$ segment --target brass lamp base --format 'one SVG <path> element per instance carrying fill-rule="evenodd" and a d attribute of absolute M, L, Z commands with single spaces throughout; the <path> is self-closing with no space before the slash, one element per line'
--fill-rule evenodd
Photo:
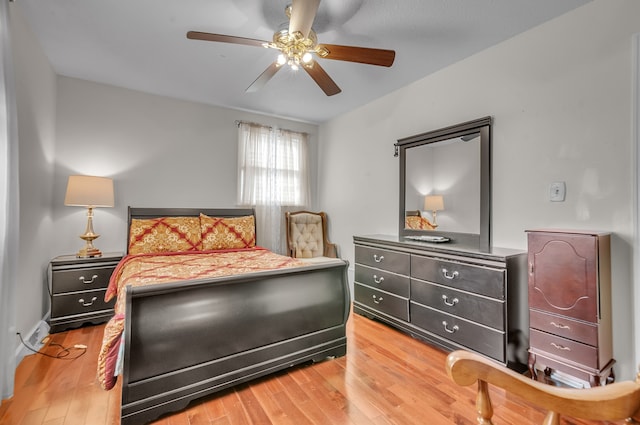
<path fill-rule="evenodd" d="M 76 255 L 79 258 L 83 258 L 98 257 L 102 256 L 102 252 L 98 249 L 93 246 L 93 240 L 97 239 L 100 235 L 95 233 L 92 226 L 93 210 L 90 206 L 88 209 L 87 216 L 88 217 L 87 226 L 84 234 L 79 237 L 87 242 L 84 247 L 80 249 Z"/>

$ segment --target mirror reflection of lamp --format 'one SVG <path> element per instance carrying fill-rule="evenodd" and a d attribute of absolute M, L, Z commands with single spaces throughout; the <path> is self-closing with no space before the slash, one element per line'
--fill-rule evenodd
<path fill-rule="evenodd" d="M 433 219 L 432 224 L 435 229 L 438 225 L 436 219 L 437 210 L 438 211 L 444 210 L 444 204 L 442 195 L 429 195 L 425 196 L 424 203 L 424 210 L 431 211 Z"/>
<path fill-rule="evenodd" d="M 68 206 L 81 206 L 87 208 L 87 225 L 85 233 L 79 237 L 87 242 L 79 251 L 76 256 L 81 258 L 94 257 L 100 257 L 102 252 L 93 246 L 93 240 L 97 239 L 100 235 L 95 233 L 93 229 L 93 208 L 98 207 L 114 207 L 114 192 L 112 179 L 101 177 L 73 175 L 69 176 L 66 194 L 64 204 Z"/>

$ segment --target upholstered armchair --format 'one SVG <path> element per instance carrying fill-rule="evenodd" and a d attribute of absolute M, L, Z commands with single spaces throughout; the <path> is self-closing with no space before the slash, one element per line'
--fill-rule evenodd
<path fill-rule="evenodd" d="M 327 215 L 323 212 L 296 211 L 298 212 L 285 212 L 286 230 L 287 255 L 296 258 L 316 258 L 323 257 L 338 258 L 337 246 L 329 241 L 327 234 Z"/>
<path fill-rule="evenodd" d="M 635 424 L 640 412 L 640 373 L 635 381 L 624 381 L 587 389 L 561 388 L 536 381 L 474 353 L 459 350 L 449 354 L 445 365 L 447 373 L 458 385 L 467 386 L 477 382 L 477 393 L 476 404 L 478 425 L 491 425 L 493 412 L 488 385 L 492 384 L 520 397 L 529 402 L 542 408 L 548 412 L 542 425 L 559 425 L 561 415 L 590 420 L 610 421 L 626 419 L 628 423 Z"/>

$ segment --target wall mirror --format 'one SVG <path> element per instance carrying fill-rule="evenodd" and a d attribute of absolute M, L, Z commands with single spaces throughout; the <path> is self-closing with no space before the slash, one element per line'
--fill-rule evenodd
<path fill-rule="evenodd" d="M 395 144 L 400 163 L 399 236 L 411 239 L 452 244 L 489 251 L 491 246 L 490 236 L 491 176 L 491 117 L 479 119 L 401 139 Z"/>

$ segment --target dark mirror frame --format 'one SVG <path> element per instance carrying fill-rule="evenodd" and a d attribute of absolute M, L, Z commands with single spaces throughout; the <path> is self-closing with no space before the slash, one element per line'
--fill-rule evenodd
<path fill-rule="evenodd" d="M 451 240 L 446 244 L 460 245 L 465 247 L 474 248 L 487 252 L 491 250 L 491 156 L 492 120 L 490 116 L 420 134 L 398 140 L 395 145 L 397 154 L 400 162 L 399 167 L 400 172 L 399 187 L 399 233 L 400 237 L 429 235 L 446 237 Z M 406 176 L 406 163 L 407 155 L 410 155 L 410 149 L 429 144 L 460 137 L 480 132 L 480 203 L 479 207 L 480 227 L 479 234 L 451 232 L 436 230 L 417 230 L 405 228 Z"/>

